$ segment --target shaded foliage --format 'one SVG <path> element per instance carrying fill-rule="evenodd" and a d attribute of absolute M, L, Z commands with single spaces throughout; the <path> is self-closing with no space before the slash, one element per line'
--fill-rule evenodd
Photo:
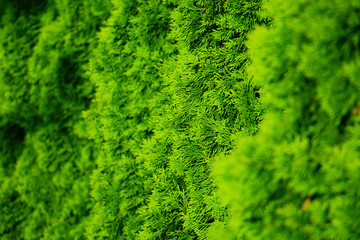
<path fill-rule="evenodd" d="M 95 34 L 100 24 L 100 17 L 95 17 L 92 11 L 92 3 L 88 1 L 2 1 L 0 33 L 0 133 L 0 212 L 0 239 L 85 239 L 84 231 L 87 221 L 87 216 L 92 205 L 89 196 L 89 177 L 94 165 L 94 153 L 92 143 L 89 141 L 85 123 L 81 118 L 81 113 L 89 104 L 93 89 L 85 74 L 89 54 L 96 45 Z"/>

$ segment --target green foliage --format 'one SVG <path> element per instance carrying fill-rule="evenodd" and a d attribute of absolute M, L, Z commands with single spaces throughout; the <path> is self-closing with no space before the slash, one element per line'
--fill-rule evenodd
<path fill-rule="evenodd" d="M 30 15 L 18 10 L 10 5 L 6 5 L 6 11 L 2 16 L 1 21 L 1 25 L 0 66 L 0 102 L 1 100 L 0 111 L 1 121 L 2 125 L 10 122 L 24 125 L 26 119 L 26 115 L 32 115 L 32 112 L 28 105 L 23 103 L 26 101 L 29 86 L 27 72 L 27 60 L 31 57 L 33 45 L 34 46 L 38 38 L 40 21 L 39 16 L 30 14 Z"/>
<path fill-rule="evenodd" d="M 136 1 L 114 0 L 112 13 L 106 24 L 99 34 L 99 45 L 91 61 L 90 73 L 92 82 L 96 85 L 96 95 L 91 108 L 85 115 L 91 126 L 90 134 L 99 147 L 99 156 L 97 160 L 97 168 L 92 177 L 93 190 L 92 194 L 95 201 L 91 222 L 88 228 L 89 239 L 134 239 L 142 224 L 142 220 L 139 217 L 138 208 L 143 205 L 146 197 L 149 193 L 149 187 L 143 183 L 150 176 L 144 171 L 143 160 L 138 158 L 141 143 L 152 134 L 154 126 L 149 121 L 149 115 L 154 107 L 152 100 L 155 94 L 161 87 L 160 78 L 156 66 L 174 52 L 171 46 L 171 39 L 166 38 L 169 28 L 169 18 L 173 5 L 171 1 L 150 1 L 140 0 Z"/>
<path fill-rule="evenodd" d="M 218 162 L 214 168 L 219 177 L 220 187 L 219 193 L 223 202 L 230 205 L 231 219 L 229 225 L 234 235 L 239 239 L 358 239 L 360 235 L 360 215 L 358 183 L 359 185 L 360 147 L 359 135 L 360 125 L 359 96 L 360 22 L 359 18 L 360 6 L 359 1 L 324 0 L 316 1 L 286 1 L 274 0 L 266 4 L 269 13 L 274 19 L 274 27 L 270 29 L 260 28 L 253 32 L 248 41 L 253 62 L 249 70 L 258 84 L 262 86 L 263 101 L 268 111 L 257 136 L 241 138 L 234 154 Z"/>
<path fill-rule="evenodd" d="M 92 145 L 87 138 L 86 124 L 81 118 L 81 113 L 89 104 L 93 89 L 85 74 L 89 54 L 96 44 L 95 34 L 100 22 L 93 14 L 91 2 L 87 1 L 3 1 L 0 30 L 0 144 L 0 239 L 85 239 L 84 230 L 91 205 L 89 197 L 89 177 L 94 165 Z"/>
<path fill-rule="evenodd" d="M 82 0 L 78 1 L 64 0 L 0 0 L 0 239 L 6 239 L 287 239 L 360 239 L 359 175 L 360 165 L 360 18 L 360 4 L 358 0 L 299 1 L 262 0 Z"/>
<path fill-rule="evenodd" d="M 172 14 L 172 30 L 169 37 L 176 41 L 177 55 L 164 63 L 160 70 L 163 80 L 164 88 L 155 100 L 157 106 L 153 111 L 151 120 L 155 128 L 153 137 L 146 141 L 139 158 L 144 159 L 147 171 L 152 173 L 152 177 L 147 179 L 146 185 L 151 187 L 151 194 L 146 205 L 141 209 L 144 222 L 139 238 L 144 239 L 206 239 L 209 226 L 225 227 L 227 218 L 226 208 L 220 206 L 214 191 L 216 186 L 211 175 L 211 165 L 215 158 L 231 151 L 240 135 L 253 135 L 257 130 L 257 124 L 260 120 L 263 109 L 258 102 L 258 87 L 254 86 L 244 72 L 249 59 L 245 42 L 247 33 L 256 25 L 267 21 L 256 15 L 260 1 L 207 1 L 181 0 L 178 7 Z"/>

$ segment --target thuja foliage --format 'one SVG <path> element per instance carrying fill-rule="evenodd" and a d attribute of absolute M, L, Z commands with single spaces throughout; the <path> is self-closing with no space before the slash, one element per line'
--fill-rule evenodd
<path fill-rule="evenodd" d="M 96 44 L 95 34 L 100 23 L 100 18 L 106 17 L 106 11 L 94 12 L 95 2 L 89 1 L 1 1 L 0 44 L 0 203 L 0 239 L 85 239 L 84 230 L 91 205 L 89 195 L 89 177 L 94 165 L 92 145 L 87 138 L 86 126 L 80 114 L 89 104 L 93 89 L 85 74 L 89 54 Z"/>
<path fill-rule="evenodd" d="M 266 1 L 264 17 L 259 16 L 260 0 L 225 1 L 205 0 L 82 0 L 14 1 L 0 0 L 0 239 L 303 239 L 360 239 L 359 175 L 360 157 L 360 105 L 359 101 L 360 51 L 360 2 L 355 0 L 282 1 L 278 0 Z M 258 124 L 266 107 L 267 113 L 258 133 Z M 256 24 L 261 26 L 248 36 Z M 273 19 L 273 25 L 269 28 L 269 16 Z M 95 38 L 102 21 L 104 26 Z M 94 203 L 90 201 L 90 184 Z"/>
<path fill-rule="evenodd" d="M 152 100 L 161 87 L 161 80 L 156 66 L 176 50 L 172 46 L 173 40 L 168 38 L 170 12 L 174 7 L 173 1 L 161 0 L 150 1 L 144 0 L 129 1 L 125 0 L 114 0 L 111 15 L 99 34 L 99 45 L 92 58 L 90 70 L 91 80 L 96 86 L 96 96 L 89 111 L 85 115 L 91 126 L 91 136 L 99 147 L 99 156 L 97 160 L 97 168 L 92 177 L 93 189 L 92 193 L 95 203 L 92 216 L 92 220 L 87 229 L 89 239 L 134 239 L 143 223 L 139 216 L 138 208 L 143 205 L 149 191 L 150 186 L 143 183 L 149 177 L 144 168 L 143 159 L 138 158 L 141 143 L 152 134 L 154 126 L 149 120 L 149 115 L 154 107 Z"/>
<path fill-rule="evenodd" d="M 247 34 L 256 24 L 264 24 L 267 20 L 256 15 L 261 1 L 211 1 L 181 0 L 172 15 L 170 38 L 175 40 L 178 54 L 163 64 L 160 69 L 164 88 L 155 100 L 156 106 L 152 113 L 151 121 L 155 127 L 153 137 L 146 140 L 139 158 L 144 159 L 146 170 L 153 175 L 144 183 L 152 189 L 146 205 L 141 209 L 141 216 L 144 221 L 139 237 L 143 239 L 206 239 L 209 226 L 214 224 L 226 225 L 227 214 L 225 208 L 220 206 L 214 193 L 215 185 L 211 175 L 211 165 L 215 157 L 230 152 L 240 135 L 253 135 L 257 130 L 257 124 L 260 120 L 263 108 L 259 105 L 257 88 L 246 75 L 244 70 L 249 61 L 246 44 Z"/>
<path fill-rule="evenodd" d="M 253 63 L 249 70 L 263 90 L 263 101 L 268 111 L 257 136 L 240 138 L 236 152 L 230 157 L 219 161 L 214 169 L 219 174 L 220 194 L 224 202 L 230 205 L 230 228 L 238 239 L 356 239 L 360 237 L 359 177 L 360 155 L 360 110 L 359 106 L 360 87 L 359 83 L 360 69 L 360 21 L 359 17 L 360 1 L 323 0 L 287 1 L 274 0 L 267 4 L 268 14 L 274 18 L 274 25 L 271 29 L 259 28 L 252 35 L 249 41 Z"/>

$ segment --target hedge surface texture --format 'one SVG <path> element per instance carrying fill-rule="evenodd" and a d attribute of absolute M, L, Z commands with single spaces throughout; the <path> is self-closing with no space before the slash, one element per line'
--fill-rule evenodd
<path fill-rule="evenodd" d="M 145 183 L 151 186 L 151 193 L 141 215 L 144 219 L 144 224 L 140 233 L 140 239 L 206 239 L 208 229 L 213 223 L 226 221 L 227 217 L 226 209 L 220 206 L 214 192 L 215 186 L 211 174 L 211 164 L 218 155 L 227 153 L 232 149 L 240 135 L 250 135 L 255 133 L 263 110 L 257 99 L 257 89 L 243 72 L 249 60 L 245 46 L 246 35 L 256 23 L 265 22 L 255 14 L 259 7 L 259 1 L 230 1 L 225 2 L 184 0 L 178 2 L 179 4 L 172 14 L 171 31 L 169 36 L 176 41 L 177 55 L 163 64 L 160 69 L 164 87 L 157 97 L 156 102 L 157 106 L 154 111 L 151 120 L 155 125 L 154 136 L 145 143 L 141 156 L 144 160 L 147 171 L 153 175 Z"/>
<path fill-rule="evenodd" d="M 91 61 L 90 73 L 92 82 L 96 85 L 96 94 L 91 109 L 84 114 L 92 127 L 90 133 L 100 150 L 96 169 L 92 177 L 93 190 L 92 195 L 95 201 L 95 205 L 92 216 L 92 221 L 87 230 L 90 239 L 134 239 L 144 222 L 139 217 L 139 208 L 143 205 L 150 190 L 150 186 L 145 184 L 145 180 L 149 178 L 149 174 L 144 168 L 144 161 L 139 157 L 142 142 L 151 136 L 154 126 L 149 120 L 150 113 L 155 106 L 152 102 L 156 92 L 161 88 L 161 81 L 156 66 L 174 52 L 171 39 L 167 39 L 167 34 L 170 30 L 169 25 L 170 12 L 174 5 L 171 1 L 133 1 L 117 0 L 112 2 L 114 6 L 110 17 L 99 35 L 99 45 Z"/>
<path fill-rule="evenodd" d="M 360 239 L 360 208 L 359 204 L 360 164 L 360 2 L 356 0 L 297 0 L 291 1 L 269 0 L 39 0 L 0 0 L 0 239 L 10 240 L 17 239 L 108 239 L 206 239 L 221 240 L 250 239 Z"/>

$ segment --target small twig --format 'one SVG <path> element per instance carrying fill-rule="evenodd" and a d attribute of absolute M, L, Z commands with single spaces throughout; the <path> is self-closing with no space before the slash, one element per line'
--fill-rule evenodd
<path fill-rule="evenodd" d="M 311 200 L 311 198 L 309 197 L 307 197 L 302 206 L 301 211 L 304 212 L 306 211 L 307 207 Z"/>

